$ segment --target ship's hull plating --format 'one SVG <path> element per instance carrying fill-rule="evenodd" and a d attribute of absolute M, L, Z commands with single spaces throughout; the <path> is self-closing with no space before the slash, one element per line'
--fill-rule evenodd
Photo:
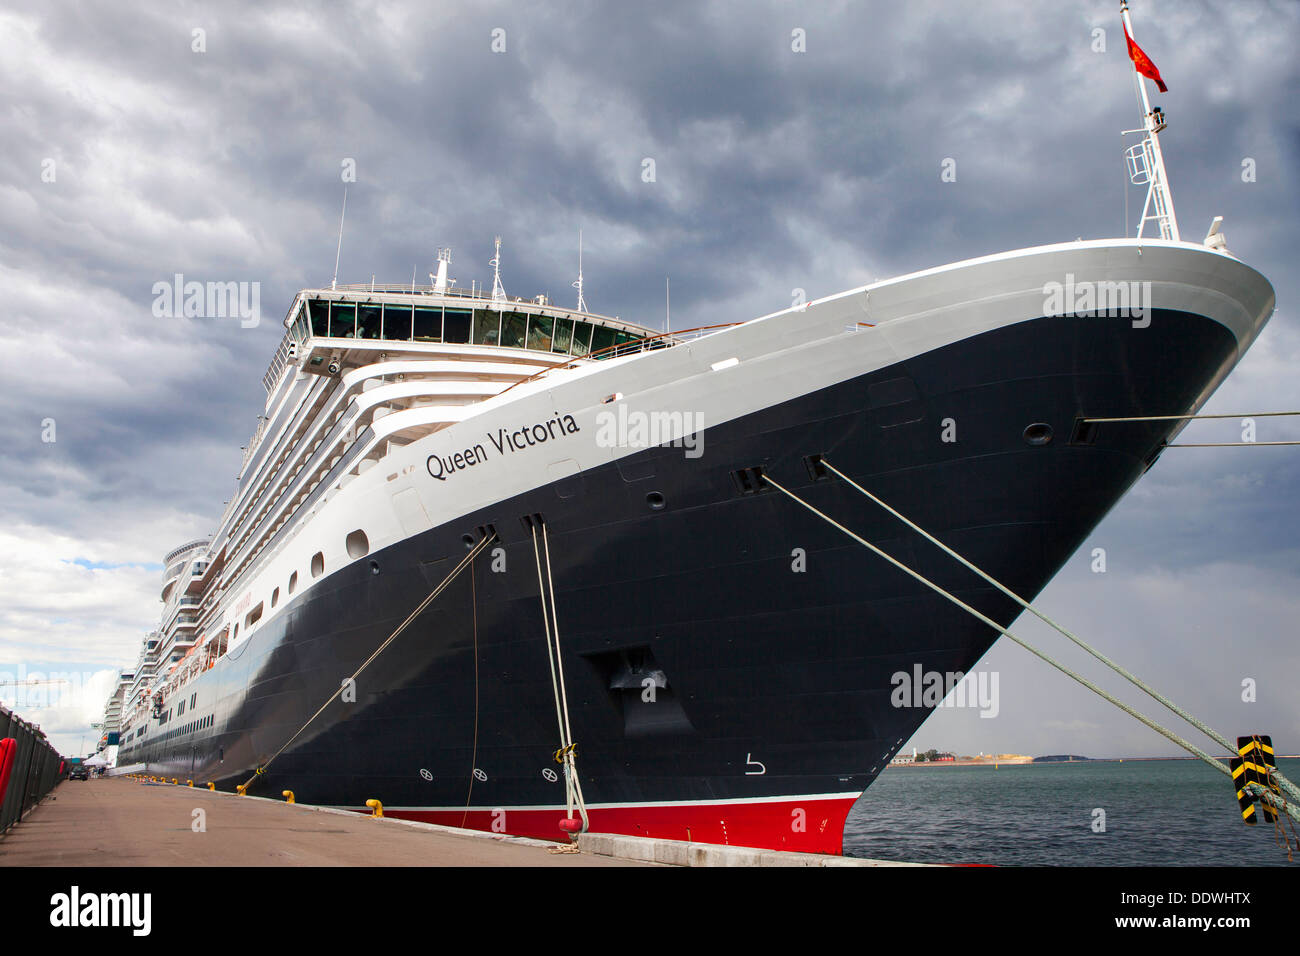
<path fill-rule="evenodd" d="M 1076 417 L 1160 414 L 1185 409 L 1236 360 L 1237 338 L 1218 321 L 1182 312 L 1156 311 L 1149 329 L 1116 318 L 1054 317 L 1014 323 L 705 430 L 698 459 L 675 447 L 656 447 L 477 511 L 370 555 L 325 579 L 184 690 L 195 705 L 124 750 L 121 763 L 145 763 L 150 772 L 232 788 L 281 747 L 466 553 L 463 536 L 490 523 L 501 538 L 356 680 L 355 700 L 333 702 L 252 786 L 251 793 L 356 808 L 377 797 L 393 815 L 559 839 L 565 786 L 552 755 L 559 741 L 532 539 L 520 517 L 543 514 L 549 533 L 569 706 L 581 780 L 594 830 L 818 852 L 840 852 L 844 819 L 854 800 L 928 715 L 930 707 L 892 705 L 895 673 L 970 671 L 998 635 L 774 491 L 743 495 L 731 473 L 753 465 L 1005 625 L 1019 609 L 838 480 L 815 480 L 803 457 L 819 454 L 1026 597 L 1037 594 L 1157 453 L 1172 423 L 1101 426 L 1093 436 L 1074 435 Z M 1023 431 L 1036 422 L 1052 426 L 1051 442 L 1031 446 Z M 210 716 L 211 729 L 186 729 Z M 659 671 L 652 696 L 643 682 Z"/>

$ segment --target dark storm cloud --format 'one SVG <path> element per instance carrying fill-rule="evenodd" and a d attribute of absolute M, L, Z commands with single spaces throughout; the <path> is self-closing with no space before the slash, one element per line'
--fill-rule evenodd
<path fill-rule="evenodd" d="M 588 299 L 594 309 L 658 327 L 670 274 L 674 328 L 741 320 L 787 307 L 797 287 L 813 298 L 891 275 L 1033 244 L 1120 234 L 1125 216 L 1120 130 L 1139 123 L 1116 3 L 679 4 L 349 4 L 316 9 L 262 4 L 48 4 L 39 11 L 0 11 L 0 290 L 7 414 L 0 419 L 0 514 L 63 560 L 151 562 L 179 541 L 213 530 L 262 402 L 260 379 L 280 335 L 283 312 L 297 289 L 330 281 L 346 159 L 356 160 L 357 181 L 349 185 L 340 281 L 427 279 L 436 246 L 452 245 L 460 285 L 489 278 L 492 235 L 503 235 L 506 291 L 572 302 L 578 229 L 583 229 Z M 1214 214 L 1225 214 L 1229 247 L 1274 281 L 1282 311 L 1214 404 L 1226 412 L 1297 407 L 1291 371 L 1300 350 L 1293 314 L 1300 155 L 1298 8 L 1290 3 L 1152 3 L 1133 5 L 1138 37 L 1168 80 L 1166 154 L 1185 238 L 1199 239 Z M 1195 574 L 1216 562 L 1296 576 L 1295 521 L 1278 519 L 1300 489 L 1298 458 L 1280 449 L 1169 452 L 1097 531 L 1122 569 Z M 188 278 L 261 282 L 262 323 L 154 318 L 152 285 L 179 272 Z M 1259 438 L 1300 437 L 1300 425 L 1273 419 Z M 115 624 L 112 639 L 129 657 L 135 638 Z M 42 443 L 40 422 L 56 419 L 59 442 Z M 940 163 L 955 160 L 957 182 L 940 183 Z M 806 31 L 807 53 L 791 51 L 793 29 Z M 140 597 L 139 630 L 150 626 L 153 607 Z M 206 53 L 191 51 L 193 29 L 206 30 Z M 44 159 L 56 160 L 57 182 L 41 182 Z M 654 159 L 657 182 L 641 182 L 643 159 Z M 493 29 L 505 29 L 506 52 L 490 50 Z M 1257 164 L 1257 182 L 1242 182 L 1243 159 Z M 1106 30 L 1106 53 L 1093 52 L 1096 27 Z M 1129 190 L 1129 229 L 1142 194 Z M 1119 587 L 1108 600 L 1139 600 Z"/>

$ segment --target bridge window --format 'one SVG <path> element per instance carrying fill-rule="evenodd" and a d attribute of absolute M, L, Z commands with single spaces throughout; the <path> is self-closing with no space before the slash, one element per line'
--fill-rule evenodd
<path fill-rule="evenodd" d="M 561 318 L 555 321 L 551 349 L 555 352 L 565 354 L 569 352 L 572 340 L 573 320 Z"/>
<path fill-rule="evenodd" d="M 443 340 L 448 343 L 468 343 L 470 339 L 471 313 L 467 310 L 452 310 L 448 309 L 443 312 Z"/>
<path fill-rule="evenodd" d="M 483 309 L 474 311 L 473 336 L 472 343 L 494 346 L 499 344 L 500 338 L 501 313 L 491 309 Z"/>
<path fill-rule="evenodd" d="M 437 342 L 441 340 L 441 310 L 418 308 L 414 310 L 414 341 Z"/>
<path fill-rule="evenodd" d="M 383 324 L 384 338 L 390 340 L 407 341 L 412 338 L 413 310 L 412 306 L 387 305 L 383 306 Z"/>
<path fill-rule="evenodd" d="M 513 348 L 524 348 L 528 315 L 516 313 L 505 313 L 502 320 L 501 345 Z"/>
<path fill-rule="evenodd" d="M 377 305 L 359 305 L 357 309 L 357 338 L 376 339 L 381 338 L 381 308 Z"/>
<path fill-rule="evenodd" d="M 326 337 L 329 333 L 329 302 L 322 300 L 312 300 L 307 304 L 313 336 Z"/>
<path fill-rule="evenodd" d="M 584 356 L 589 353 L 593 327 L 590 323 L 577 321 L 574 328 L 571 354 L 575 356 Z"/>
<path fill-rule="evenodd" d="M 594 353 L 598 352 L 615 344 L 615 330 L 605 326 L 599 326 L 595 328 L 592 338 L 590 351 Z"/>
<path fill-rule="evenodd" d="M 335 302 L 331 304 L 330 329 L 330 336 L 338 338 L 352 338 L 356 337 L 355 305 Z"/>
<path fill-rule="evenodd" d="M 554 320 L 549 316 L 532 315 L 529 321 L 527 340 L 527 348 L 548 351 L 551 347 Z"/>

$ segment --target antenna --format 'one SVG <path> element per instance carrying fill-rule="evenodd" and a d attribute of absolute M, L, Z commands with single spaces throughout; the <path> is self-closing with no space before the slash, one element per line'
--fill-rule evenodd
<path fill-rule="evenodd" d="M 1151 108 L 1143 74 L 1137 71 L 1135 62 L 1135 80 L 1143 113 L 1143 129 L 1129 130 L 1124 134 L 1142 132 L 1146 134 L 1145 139 L 1125 150 L 1130 181 L 1135 185 L 1149 185 L 1136 237 L 1141 238 L 1147 221 L 1155 221 L 1159 226 L 1162 239 L 1181 241 L 1158 135 L 1167 125 L 1163 111 L 1159 107 Z M 1132 47 L 1136 46 L 1127 0 L 1121 0 L 1121 15 L 1132 57 Z"/>
<path fill-rule="evenodd" d="M 341 254 L 341 245 L 346 207 L 347 185 L 345 184 L 339 230 L 338 243 L 336 250 L 336 260 L 333 277 L 331 285 L 332 290 L 336 289 L 340 254 Z"/>
<path fill-rule="evenodd" d="M 577 311 L 585 313 L 588 311 L 584 296 L 583 287 L 582 252 L 582 231 L 580 228 L 579 255 L 579 264 L 578 279 L 571 285 L 578 290 Z"/>
<path fill-rule="evenodd" d="M 666 275 L 665 282 L 665 333 L 670 332 L 670 292 L 669 279 Z"/>
<path fill-rule="evenodd" d="M 493 303 L 500 309 L 502 304 L 507 300 L 500 277 L 500 254 L 501 236 L 495 236 L 495 255 L 488 263 L 494 267 L 494 279 L 491 297 Z"/>

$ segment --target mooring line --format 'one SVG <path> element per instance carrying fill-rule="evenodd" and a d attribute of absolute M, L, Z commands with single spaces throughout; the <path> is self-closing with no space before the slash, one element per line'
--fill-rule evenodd
<path fill-rule="evenodd" d="M 850 530 L 798 496 L 764 473 L 762 479 L 802 506 L 888 562 L 1049 664 L 1212 767 L 1231 778 L 1232 774 L 1229 767 L 1203 750 L 1108 693 L 1095 684 L 1013 634 L 1007 629 L 935 583 Z M 1262 793 L 1257 794 L 1260 799 L 1300 820 L 1300 806 L 1295 806 L 1259 787 Z M 1257 788 L 1256 784 L 1247 784 L 1246 789 Z"/>
<path fill-rule="evenodd" d="M 445 589 L 478 555 L 485 547 L 496 539 L 495 531 L 482 538 L 443 580 L 408 616 L 351 676 L 340 685 L 311 717 L 264 763 L 258 766 L 253 776 L 236 790 L 243 795 L 258 776 L 263 775 L 272 762 L 287 749 L 326 708 L 339 696 L 350 680 L 354 684 L 356 679 Z"/>
<path fill-rule="evenodd" d="M 1236 754 L 1238 748 L 1224 736 L 1176 704 L 1122 666 L 1096 649 L 1017 594 L 950 547 L 853 480 L 823 458 L 822 464 L 856 490 L 1007 596 L 1095 658 L 1231 753 Z M 1294 800 L 1300 801 L 1300 790 L 1279 772 L 1275 771 L 1271 775 Z"/>
<path fill-rule="evenodd" d="M 566 786 L 566 812 L 570 820 L 576 808 L 583 821 L 583 833 L 589 829 L 589 820 L 576 767 L 575 745 L 572 736 L 562 658 L 547 527 L 543 519 L 537 516 L 538 520 L 531 526 L 544 621 L 544 625 L 561 746 L 554 757 L 562 764 Z M 537 524 L 541 525 L 541 550 L 539 553 Z M 542 551 L 545 557 L 546 576 L 543 581 L 542 568 L 543 562 Z"/>
<path fill-rule="evenodd" d="M 1139 416 L 1088 418 L 1081 418 L 1080 421 L 1087 423 L 1110 423 L 1209 419 L 1225 419 L 1292 416 L 1300 415 L 1300 411 L 1280 411 L 1276 412 L 1262 412 L 1239 414 L 1194 414 L 1155 416 Z"/>
<path fill-rule="evenodd" d="M 1300 415 L 1300 411 L 1278 411 L 1237 414 L 1186 414 L 1180 415 L 1085 418 L 1077 419 L 1082 423 L 1119 423 L 1224 419 L 1243 419 L 1265 417 L 1280 417 Z M 1266 446 L 1300 446 L 1300 441 L 1242 441 L 1236 442 L 1175 443 L 1162 445 L 1166 448 L 1198 448 L 1221 447 Z"/>
<path fill-rule="evenodd" d="M 1176 443 L 1163 445 L 1164 448 L 1225 447 L 1266 446 L 1291 446 L 1300 445 L 1300 441 L 1266 441 L 1262 442 L 1254 441 L 1244 442 L 1206 443 Z"/>
<path fill-rule="evenodd" d="M 471 768 L 466 806 L 463 813 L 461 828 L 465 828 L 468 814 L 472 799 L 472 792 L 475 778 L 473 772 L 477 765 L 477 748 L 479 733 L 479 662 L 477 614 L 476 579 L 473 564 L 470 568 L 471 573 L 474 671 L 474 723 Z"/>

